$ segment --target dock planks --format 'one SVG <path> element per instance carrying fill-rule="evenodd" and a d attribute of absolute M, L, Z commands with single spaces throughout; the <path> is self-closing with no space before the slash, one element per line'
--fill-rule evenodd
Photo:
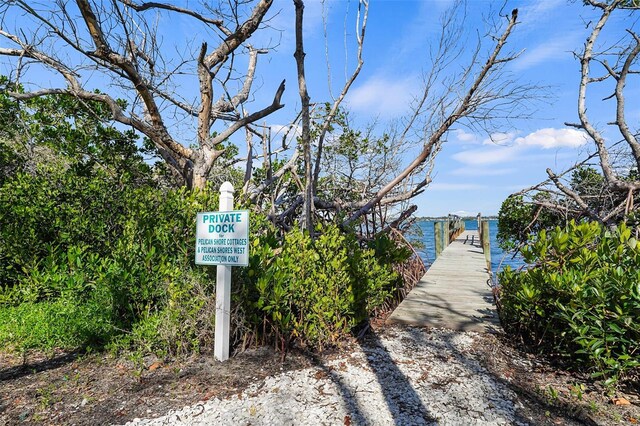
<path fill-rule="evenodd" d="M 445 328 L 461 331 L 470 331 L 485 332 L 495 330 L 500 327 L 492 293 L 488 281 L 490 277 L 488 273 L 480 239 L 476 231 L 465 231 L 458 238 L 445 248 L 413 290 L 407 296 L 389 317 L 386 323 Z"/>

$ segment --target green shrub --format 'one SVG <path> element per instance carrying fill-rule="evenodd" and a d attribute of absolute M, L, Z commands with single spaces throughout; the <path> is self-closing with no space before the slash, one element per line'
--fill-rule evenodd
<path fill-rule="evenodd" d="M 499 275 L 501 308 L 500 315 L 505 330 L 518 336 L 530 347 L 562 356 L 575 365 L 591 371 L 594 377 L 603 377 L 606 384 L 612 384 L 630 374 L 636 374 L 640 365 L 640 258 L 640 246 L 624 224 L 615 231 L 607 230 L 597 223 L 572 223 L 564 230 L 558 228 L 549 232 L 542 231 L 521 251 L 530 268 L 517 272 L 507 268 Z"/>
<path fill-rule="evenodd" d="M 18 350 L 59 348 L 102 347 L 168 354 L 182 354 L 212 346 L 215 309 L 215 268 L 194 265 L 196 212 L 216 209 L 218 205 L 217 191 L 164 190 L 149 183 L 133 183 L 122 177 L 98 170 L 90 172 L 57 166 L 41 169 L 35 174 L 17 172 L 0 184 L 0 317 L 0 343 Z M 250 267 L 234 269 L 233 338 L 236 343 L 250 333 L 265 342 L 294 343 L 320 348 L 336 343 L 384 303 L 401 283 L 391 266 L 406 259 L 408 251 L 397 247 L 387 236 L 381 236 L 363 248 L 354 235 L 341 231 L 335 226 L 325 226 L 315 240 L 296 229 L 284 234 L 278 230 L 261 214 L 252 214 Z"/>
<path fill-rule="evenodd" d="M 211 307 L 213 279 L 210 268 L 196 268 L 193 261 L 195 243 L 194 226 L 196 212 L 217 208 L 217 193 L 211 190 L 190 192 L 183 189 L 162 190 L 153 178 L 159 167 L 147 165 L 137 142 L 138 136 L 131 130 L 120 131 L 104 122 L 111 112 L 100 103 L 79 103 L 69 96 L 53 96 L 17 103 L 0 94 L 0 123 L 0 245 L 0 343 L 18 350 L 106 346 L 176 353 L 196 350 L 211 340 Z M 24 139 L 22 126 L 28 128 L 29 139 Z M 0 86 L 5 86 L 9 80 L 0 76 Z"/>
<path fill-rule="evenodd" d="M 370 313 L 384 302 L 390 293 L 389 285 L 395 282 L 397 277 L 390 268 L 381 264 L 370 249 L 362 249 L 354 236 L 341 232 L 337 226 L 329 225 L 322 229 L 315 241 L 296 227 L 285 235 L 281 244 L 273 229 L 252 240 L 250 263 L 242 283 L 244 290 L 240 297 L 250 302 L 252 309 L 249 314 L 250 322 L 284 346 L 292 342 L 315 348 L 321 348 L 333 344 L 350 333 L 351 329 L 366 319 Z"/>
<path fill-rule="evenodd" d="M 194 224 L 197 211 L 213 209 L 217 204 L 217 195 L 212 191 L 161 190 L 150 185 L 119 185 L 120 178 L 98 173 L 88 176 L 78 176 L 68 169 L 49 169 L 33 175 L 19 173 L 5 182 L 0 189 L 0 315 L 13 315 L 16 319 L 0 327 L 0 340 L 20 349 L 54 346 L 70 349 L 88 344 L 138 344 L 145 347 L 164 348 L 164 352 L 181 352 L 198 348 L 194 343 L 207 327 L 202 323 L 207 300 L 211 298 L 211 271 L 193 266 L 195 241 Z M 43 330 L 47 337 L 28 336 L 18 330 Z M 152 323 L 156 324 L 155 334 L 138 332 Z M 84 326 L 91 321 L 89 313 L 95 313 L 96 330 Z M 47 323 L 38 328 L 35 324 L 37 319 Z"/>
<path fill-rule="evenodd" d="M 525 201 L 523 195 L 511 195 L 502 202 L 498 215 L 498 231 L 496 237 L 498 243 L 501 248 L 506 251 L 513 251 L 520 245 L 526 243 L 530 234 L 554 228 L 566 224 L 566 219 L 557 213 L 540 207 Z M 541 202 L 547 201 L 543 193 L 534 196 L 535 200 Z"/>
<path fill-rule="evenodd" d="M 25 302 L 16 306 L 0 307 L 0 346 L 20 352 L 32 349 L 43 350 L 49 350 L 59 348 L 74 349 L 78 348 L 101 347 L 109 338 L 113 334 L 110 307 L 101 305 L 98 298 L 85 302 L 70 299 L 66 300 L 61 298 L 50 301 L 34 302 Z"/>
<path fill-rule="evenodd" d="M 37 261 L 52 251 L 65 250 L 70 246 L 90 246 L 95 253 L 108 254 L 121 231 L 122 226 L 126 219 L 127 210 L 126 206 L 130 191 L 125 188 L 117 188 L 117 182 L 104 176 L 86 177 L 78 176 L 68 170 L 49 170 L 37 175 L 20 173 L 4 183 L 0 190 L 0 261 L 4 266 L 0 272 L 0 284 L 10 286 L 20 279 L 25 269 L 31 269 Z"/>

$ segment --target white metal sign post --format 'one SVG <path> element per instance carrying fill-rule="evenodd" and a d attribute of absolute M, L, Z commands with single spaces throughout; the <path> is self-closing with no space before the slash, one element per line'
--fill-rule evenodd
<path fill-rule="evenodd" d="M 216 298 L 215 336 L 214 352 L 215 358 L 221 361 L 229 359 L 230 313 L 231 275 L 231 266 L 248 266 L 248 247 L 249 211 L 233 211 L 233 196 L 234 188 L 230 182 L 224 182 L 220 189 L 219 212 L 198 213 L 197 217 L 196 238 L 196 256 L 195 263 L 201 265 L 217 265 Z"/>

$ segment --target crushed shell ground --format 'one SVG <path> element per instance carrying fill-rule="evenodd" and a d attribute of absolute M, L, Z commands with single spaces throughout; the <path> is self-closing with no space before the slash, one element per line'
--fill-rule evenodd
<path fill-rule="evenodd" d="M 272 376 L 251 385 L 241 393 L 224 399 L 214 399 L 178 410 L 154 419 L 136 419 L 126 424 L 131 426 L 154 425 L 428 425 L 432 424 L 453 425 L 502 425 L 535 424 L 534 420 L 520 413 L 522 406 L 516 393 L 511 390 L 505 381 L 497 378 L 482 367 L 475 356 L 474 345 L 477 334 L 438 330 L 428 331 L 416 328 L 391 328 L 382 333 L 373 333 L 352 352 L 313 367 Z M 562 424 L 573 424 L 568 419 Z"/>

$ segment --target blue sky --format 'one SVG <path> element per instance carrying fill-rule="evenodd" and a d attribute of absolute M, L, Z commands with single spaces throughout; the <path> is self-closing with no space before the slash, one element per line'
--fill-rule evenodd
<path fill-rule="evenodd" d="M 496 123 L 493 134 L 457 125 L 450 133 L 436 162 L 432 183 L 424 193 L 414 199 L 419 215 L 441 215 L 453 212 L 495 214 L 507 195 L 545 179 L 547 166 L 559 172 L 593 149 L 592 144 L 578 132 L 564 126 L 564 122 L 575 122 L 580 65 L 571 52 L 580 50 L 591 29 L 585 26 L 599 15 L 590 8 L 583 6 L 580 0 L 506 1 L 503 13 L 519 8 L 519 23 L 505 49 L 522 54 L 508 69 L 515 81 L 549 86 L 547 101 L 532 108 L 533 118 L 509 123 Z M 389 123 L 408 114 L 411 101 L 419 92 L 423 74 L 428 71 L 428 51 L 438 35 L 440 15 L 454 2 L 450 0 L 371 0 L 364 51 L 364 67 L 345 102 L 355 125 L 363 127 L 376 120 L 380 134 Z M 338 93 L 355 62 L 354 40 L 357 0 L 306 0 L 305 17 L 305 40 L 307 79 L 312 102 L 330 101 L 327 56 L 334 97 Z M 260 56 L 250 112 L 270 103 L 281 80 L 287 79 L 287 89 L 283 98 L 286 107 L 266 120 L 275 129 L 288 124 L 296 114 L 300 107 L 294 58 L 294 9 L 292 0 L 275 0 L 266 26 L 250 40 L 255 47 L 270 47 L 271 53 Z M 212 35 L 193 31 L 193 22 L 185 17 L 168 19 L 163 15 L 159 22 L 164 34 L 164 48 L 171 49 L 174 41 L 181 51 L 194 53 Z M 467 4 L 464 41 L 473 46 L 478 36 L 487 33 L 486 19 L 500 20 L 501 1 L 468 0 Z M 614 101 L 599 101 L 612 92 L 610 84 L 594 94 L 589 103 L 589 112 L 600 129 L 606 129 L 614 114 Z M 635 24 L 627 13 L 618 13 L 608 22 L 602 41 L 617 40 L 625 36 L 624 29 Z M 636 84 L 627 88 L 627 119 L 634 128 L 640 120 L 640 87 Z M 178 85 L 179 91 L 197 97 L 197 78 L 187 74 Z M 184 140 L 192 140 L 194 123 L 178 122 L 173 125 L 184 130 Z M 42 75 L 36 79 L 39 86 L 59 85 L 61 79 Z M 244 133 L 238 131 L 232 140 L 244 149 Z M 102 88 L 106 80 L 93 77 L 88 86 Z M 17 27 L 31 25 L 15 16 Z M 1 73 L 10 73 L 11 65 L 5 62 Z M 454 68 L 466 65 L 464 54 Z M 243 62 L 240 58 L 235 64 L 242 73 Z M 604 132 L 614 142 L 617 135 Z M 173 3 L 189 6 L 186 0 Z M 404 160 L 411 161 L 411 151 Z"/>
<path fill-rule="evenodd" d="M 571 53 L 580 49 L 590 30 L 585 26 L 599 15 L 578 1 L 547 0 L 507 2 L 503 13 L 518 7 L 520 21 L 507 47 L 523 54 L 508 68 L 515 80 L 549 86 L 547 101 L 537 104 L 531 119 L 499 124 L 494 135 L 459 127 L 452 132 L 437 159 L 432 185 L 413 201 L 418 205 L 418 215 L 441 215 L 453 212 L 495 214 L 507 195 L 545 179 L 547 166 L 559 172 L 592 150 L 592 146 L 582 134 L 565 126 L 564 122 L 577 122 L 576 106 L 579 77 L 579 63 Z M 407 106 L 419 89 L 429 46 L 438 35 L 440 14 L 453 2 L 445 0 L 371 0 L 364 54 L 365 66 L 344 104 L 362 125 L 376 118 L 382 125 L 407 113 Z M 353 37 L 355 1 L 329 0 L 325 2 L 308 1 L 306 11 L 306 47 L 311 101 L 327 101 L 327 70 L 322 14 L 326 15 L 329 51 L 334 92 L 344 83 L 344 28 L 347 21 L 347 36 Z M 286 106 L 298 106 L 295 65 L 291 60 L 293 41 L 291 34 L 293 11 L 290 1 L 276 1 L 275 7 L 283 10 L 274 20 L 274 25 L 286 31 L 276 52 L 271 56 L 269 74 L 280 74 L 288 79 Z M 466 31 L 471 44 L 477 32 L 483 35 L 487 28 L 482 16 L 497 19 L 502 2 L 471 0 L 467 5 Z M 603 130 L 614 115 L 614 101 L 601 102 L 610 86 L 601 92 L 595 92 L 588 110 Z M 626 13 L 619 13 L 611 19 L 601 39 L 610 41 L 621 37 L 631 18 Z M 636 86 L 627 88 L 628 97 L 627 116 L 631 124 L 640 121 L 640 89 Z M 349 50 L 349 64 L 353 67 L 354 52 Z M 265 83 L 265 90 L 274 85 Z"/>

